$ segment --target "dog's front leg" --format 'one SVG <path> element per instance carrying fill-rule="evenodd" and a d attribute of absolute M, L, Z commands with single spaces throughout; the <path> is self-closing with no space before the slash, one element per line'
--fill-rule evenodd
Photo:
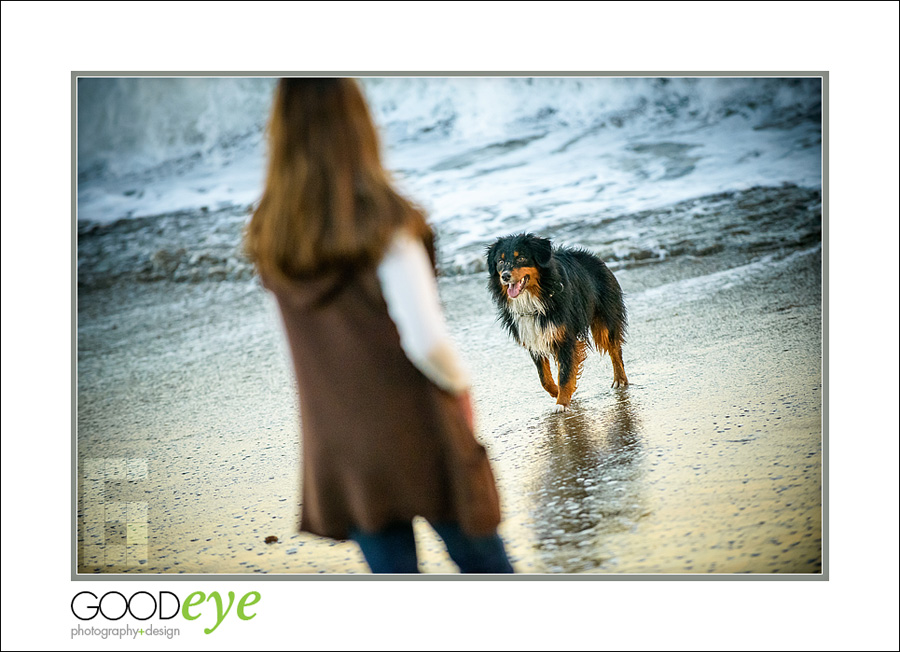
<path fill-rule="evenodd" d="M 532 353 L 532 358 L 537 368 L 542 386 L 552 397 L 556 398 L 560 390 L 553 379 L 548 358 L 539 354 Z"/>
<path fill-rule="evenodd" d="M 584 342 L 577 340 L 573 342 L 566 342 L 561 345 L 557 354 L 559 385 L 556 411 L 560 412 L 567 410 L 576 388 L 577 382 L 586 354 Z"/>

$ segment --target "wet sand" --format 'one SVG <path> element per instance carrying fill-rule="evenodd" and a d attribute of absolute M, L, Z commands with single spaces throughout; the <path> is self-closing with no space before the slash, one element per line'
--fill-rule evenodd
<path fill-rule="evenodd" d="M 570 413 L 554 414 L 552 400 L 541 388 L 529 356 L 500 329 L 481 274 L 442 278 L 439 286 L 452 333 L 473 377 L 479 436 L 489 452 L 501 492 L 504 520 L 500 529 L 518 573 L 820 573 L 822 558 L 822 476 L 821 253 L 815 246 L 760 254 L 690 256 L 614 270 L 625 291 L 631 322 L 623 357 L 631 386 L 613 391 L 609 358 L 590 353 Z M 79 572 L 94 573 L 367 573 L 356 546 L 296 533 L 299 437 L 293 381 L 273 302 L 253 280 L 181 283 L 168 280 L 80 289 L 78 345 Z M 426 523 L 417 523 L 423 573 L 450 573 L 456 570 Z"/>

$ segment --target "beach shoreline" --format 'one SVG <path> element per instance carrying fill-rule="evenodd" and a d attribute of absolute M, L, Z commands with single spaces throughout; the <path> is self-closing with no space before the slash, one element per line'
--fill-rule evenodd
<path fill-rule="evenodd" d="M 624 359 L 631 386 L 613 391 L 609 359 L 590 353 L 570 412 L 553 414 L 553 400 L 541 389 L 530 359 L 497 325 L 483 273 L 444 277 L 438 281 L 449 329 L 472 376 L 479 437 L 489 452 L 503 502 L 501 530 L 517 573 L 604 573 L 619 574 L 822 573 L 822 345 L 821 246 L 804 242 L 780 249 L 681 256 L 616 269 L 629 308 L 630 324 Z M 355 545 L 297 533 L 299 432 L 293 381 L 275 306 L 255 280 L 239 277 L 229 280 L 125 282 L 80 287 L 78 301 L 78 573 L 352 574 L 368 572 Z M 424 521 L 416 524 L 423 573 L 452 573 L 457 571 Z M 497 388 L 511 381 L 522 391 L 514 403 Z"/>

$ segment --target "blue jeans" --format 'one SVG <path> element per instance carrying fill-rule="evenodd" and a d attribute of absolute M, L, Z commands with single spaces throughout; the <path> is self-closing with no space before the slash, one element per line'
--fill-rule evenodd
<path fill-rule="evenodd" d="M 417 556 L 412 522 L 397 522 L 376 533 L 367 533 L 353 528 L 350 536 L 360 547 L 372 573 L 418 573 Z M 506 554 L 503 543 L 498 534 L 481 537 L 466 535 L 456 523 L 437 523 L 431 525 L 444 542 L 451 557 L 462 573 L 514 573 Z"/>

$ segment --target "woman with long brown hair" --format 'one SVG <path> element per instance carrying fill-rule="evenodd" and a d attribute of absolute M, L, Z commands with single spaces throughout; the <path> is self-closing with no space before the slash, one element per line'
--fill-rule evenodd
<path fill-rule="evenodd" d="M 373 572 L 418 572 L 412 518 L 424 516 L 446 543 L 448 551 L 463 572 L 513 572 L 496 529 L 500 519 L 498 494 L 484 448 L 476 441 L 467 377 L 448 336 L 439 304 L 435 279 L 433 234 L 420 210 L 395 191 L 382 165 L 378 136 L 359 86 L 351 79 L 289 78 L 278 83 L 269 126 L 269 161 L 264 193 L 247 229 L 246 248 L 264 284 L 278 300 L 295 367 L 302 425 L 301 531 L 358 542 Z"/>

